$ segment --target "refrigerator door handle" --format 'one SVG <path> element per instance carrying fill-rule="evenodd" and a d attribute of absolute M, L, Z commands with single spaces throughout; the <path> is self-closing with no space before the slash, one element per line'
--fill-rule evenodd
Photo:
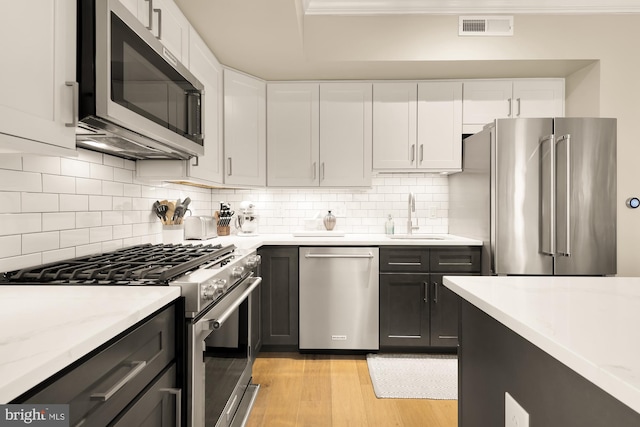
<path fill-rule="evenodd" d="M 571 255 L 571 191 L 571 136 L 568 134 L 558 137 L 555 142 L 555 146 L 559 148 L 564 144 L 564 152 L 560 151 L 557 157 L 565 156 L 565 159 L 559 158 L 557 166 L 558 170 L 556 179 L 557 183 L 556 187 L 558 192 L 557 212 L 558 216 L 557 223 L 557 254 L 567 256 Z"/>
<path fill-rule="evenodd" d="M 556 148 L 554 135 L 550 135 L 540 139 L 540 151 L 541 159 L 540 164 L 541 186 L 540 225 L 540 251 L 544 254 L 554 256 L 556 252 L 556 237 L 555 208 L 556 192 L 555 185 L 556 179 L 555 175 L 556 165 Z M 545 151 L 545 145 L 548 145 L 548 151 Z"/>

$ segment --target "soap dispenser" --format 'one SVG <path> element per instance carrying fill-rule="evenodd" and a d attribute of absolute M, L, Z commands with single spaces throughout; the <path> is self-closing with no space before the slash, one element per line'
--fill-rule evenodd
<path fill-rule="evenodd" d="M 388 218 L 385 224 L 385 233 L 388 235 L 393 235 L 394 233 L 394 223 L 391 213 L 390 215 L 389 213 Z"/>

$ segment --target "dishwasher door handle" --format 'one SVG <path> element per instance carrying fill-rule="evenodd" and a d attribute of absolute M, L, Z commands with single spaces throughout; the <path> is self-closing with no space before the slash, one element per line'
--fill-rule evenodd
<path fill-rule="evenodd" d="M 374 258 L 374 255 L 370 252 L 367 254 L 319 254 L 309 253 L 305 254 L 305 258 L 370 258 Z"/>

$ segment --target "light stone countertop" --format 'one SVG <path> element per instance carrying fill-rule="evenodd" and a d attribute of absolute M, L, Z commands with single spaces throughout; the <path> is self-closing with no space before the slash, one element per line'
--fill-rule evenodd
<path fill-rule="evenodd" d="M 7 403 L 82 357 L 180 296 L 180 288 L 168 286 L 111 286 L 107 287 L 93 286 L 0 286 L 0 403 Z"/>
<path fill-rule="evenodd" d="M 640 317 L 640 278 L 624 277 L 583 277 L 445 276 L 443 284 L 466 300 L 631 408 L 640 413 L 640 341 L 639 337 Z"/>

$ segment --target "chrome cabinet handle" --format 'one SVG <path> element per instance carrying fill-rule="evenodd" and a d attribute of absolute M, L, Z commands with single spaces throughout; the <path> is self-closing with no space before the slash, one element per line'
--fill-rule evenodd
<path fill-rule="evenodd" d="M 262 277 L 255 277 L 253 283 L 234 301 L 235 302 L 217 318 L 209 321 L 209 330 L 216 330 L 222 327 L 224 323 L 235 310 L 262 281 Z"/>
<path fill-rule="evenodd" d="M 320 180 L 323 181 L 325 180 L 325 162 L 321 162 L 321 169 L 320 176 Z"/>
<path fill-rule="evenodd" d="M 232 158 L 230 157 L 228 157 L 228 168 L 227 175 L 230 176 L 232 175 Z"/>
<path fill-rule="evenodd" d="M 434 303 L 438 303 L 439 288 L 439 284 L 438 282 L 434 282 Z"/>
<path fill-rule="evenodd" d="M 314 162 L 312 164 L 313 177 L 313 181 L 315 181 L 317 177 L 317 172 L 316 168 L 317 164 L 318 163 Z"/>
<path fill-rule="evenodd" d="M 521 98 L 518 98 L 516 99 L 517 103 L 517 116 L 519 117 L 521 114 Z"/>
<path fill-rule="evenodd" d="M 72 123 L 65 123 L 65 127 L 75 127 L 78 125 L 79 115 L 78 109 L 79 97 L 79 86 L 78 82 L 72 81 L 66 81 L 65 84 L 68 87 L 72 87 L 73 93 L 72 98 L 73 96 L 72 103 Z"/>
<path fill-rule="evenodd" d="M 416 146 L 417 145 L 413 144 L 411 146 L 411 163 L 413 164 L 415 160 L 415 154 Z"/>
<path fill-rule="evenodd" d="M 154 9 L 152 10 L 158 14 L 158 35 L 155 37 L 159 40 L 163 39 L 162 38 L 162 10 L 160 9 Z"/>
<path fill-rule="evenodd" d="M 195 167 L 199 166 L 199 156 L 194 156 L 195 160 L 195 163 L 192 163 L 191 166 Z"/>
<path fill-rule="evenodd" d="M 509 98 L 508 101 L 508 112 L 507 117 L 511 117 L 512 115 L 512 98 Z"/>
<path fill-rule="evenodd" d="M 423 282 L 424 290 L 424 296 L 423 301 L 426 303 L 428 303 L 428 289 L 429 285 L 427 281 Z"/>
<path fill-rule="evenodd" d="M 182 427 L 181 420 L 182 394 L 182 390 L 177 388 L 163 388 L 159 391 L 171 394 L 175 396 L 176 423 L 176 427 Z"/>
<path fill-rule="evenodd" d="M 424 144 L 420 144 L 420 148 L 419 161 L 421 165 L 424 159 Z"/>
<path fill-rule="evenodd" d="M 153 9 L 154 11 L 153 4 L 153 0 L 144 0 L 148 2 L 148 24 L 146 28 L 151 31 L 153 31 Z"/>
<path fill-rule="evenodd" d="M 90 395 L 91 400 L 97 400 L 106 402 L 116 393 L 121 389 L 143 370 L 145 368 L 147 361 L 133 361 L 130 365 L 134 368 L 130 370 L 128 374 L 115 384 L 107 391 L 103 393 L 94 393 Z"/>

